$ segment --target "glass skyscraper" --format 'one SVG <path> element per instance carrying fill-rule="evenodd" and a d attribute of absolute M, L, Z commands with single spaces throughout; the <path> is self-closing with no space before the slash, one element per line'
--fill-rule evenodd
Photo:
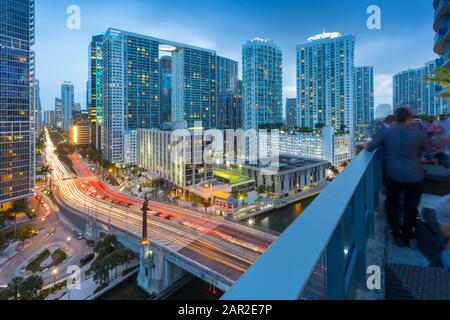
<path fill-rule="evenodd" d="M 162 123 L 167 123 L 171 122 L 172 96 L 172 60 L 171 56 L 165 55 L 160 58 L 160 91 L 161 89 L 160 98 L 161 120 Z"/>
<path fill-rule="evenodd" d="M 30 85 L 31 64 L 32 56 L 31 47 L 34 43 L 34 0 L 0 0 L 0 116 L 0 210 L 4 208 L 4 204 L 10 202 L 27 198 L 31 195 L 34 184 L 34 134 L 32 130 L 31 116 Z"/>
<path fill-rule="evenodd" d="M 424 114 L 434 116 L 446 113 L 448 109 L 449 99 L 444 99 L 438 96 L 442 89 L 440 85 L 432 82 L 428 82 L 426 78 L 433 76 L 435 68 L 441 66 L 442 62 L 442 58 L 428 62 L 425 66 L 420 68 L 407 70 L 394 75 L 393 80 L 393 106 L 394 110 L 404 106 L 409 107 L 414 114 Z"/>
<path fill-rule="evenodd" d="M 353 35 L 342 35 L 338 33 L 324 33 L 310 38 L 304 43 L 297 46 L 297 114 L 297 126 L 315 129 L 325 126 L 347 131 L 353 136 L 354 130 L 353 112 L 354 104 L 354 52 L 355 40 Z"/>
<path fill-rule="evenodd" d="M 297 99 L 293 98 L 287 98 L 286 101 L 286 125 L 287 127 L 291 127 L 296 126 L 297 105 Z"/>
<path fill-rule="evenodd" d="M 283 97 L 282 93 L 283 79 L 282 53 L 280 48 L 271 40 L 259 38 L 254 38 L 246 43 L 243 47 L 242 57 L 243 65 L 243 103 L 244 107 L 243 118 L 243 125 L 245 129 L 256 129 L 262 126 L 268 125 L 279 124 L 283 123 Z"/>
<path fill-rule="evenodd" d="M 217 87 L 216 91 L 217 97 L 217 128 L 222 129 L 237 129 L 237 123 L 236 118 L 240 115 L 239 105 L 236 104 L 237 100 L 235 99 L 238 94 L 237 90 L 239 90 L 238 83 L 238 62 L 230 59 L 219 56 L 217 56 Z"/>
<path fill-rule="evenodd" d="M 89 46 L 89 77 L 87 89 L 88 100 L 88 105 L 87 109 L 89 110 L 90 116 L 92 139 L 92 146 L 97 149 L 101 149 L 101 129 L 103 122 L 102 90 L 102 46 L 104 38 L 104 34 L 99 34 L 92 37 L 92 40 Z"/>
<path fill-rule="evenodd" d="M 74 86 L 69 82 L 64 82 L 61 87 L 61 96 L 62 112 L 63 118 L 62 122 L 62 127 L 64 131 L 68 131 L 71 125 L 73 116 L 73 112 L 75 103 L 74 98 Z"/>
<path fill-rule="evenodd" d="M 162 63 L 159 56 L 160 52 L 171 54 L 171 109 L 170 118 L 175 127 L 194 127 L 197 122 L 201 121 L 204 128 L 215 128 L 217 123 L 216 110 L 216 71 L 217 57 L 215 51 L 115 29 L 109 29 L 105 34 L 102 53 L 102 66 L 103 86 L 102 99 L 104 115 L 104 142 L 102 146 L 104 157 L 113 162 L 124 162 L 124 153 L 128 154 L 135 142 L 133 140 L 137 129 L 159 128 L 166 119 L 161 97 L 161 79 Z"/>
<path fill-rule="evenodd" d="M 354 83 L 355 87 L 354 89 L 355 99 L 354 117 L 355 125 L 355 136 L 357 140 L 362 140 L 369 137 L 369 127 L 374 123 L 374 68 L 371 66 L 365 66 L 361 67 L 355 67 Z"/>

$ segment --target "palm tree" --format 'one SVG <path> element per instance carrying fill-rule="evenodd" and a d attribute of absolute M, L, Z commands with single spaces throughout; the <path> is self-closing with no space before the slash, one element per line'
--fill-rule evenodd
<path fill-rule="evenodd" d="M 20 287 L 24 281 L 24 278 L 20 277 L 16 277 L 12 279 L 8 286 L 9 290 L 14 294 L 15 301 L 19 299 L 19 293 Z"/>
<path fill-rule="evenodd" d="M 442 85 L 444 88 L 443 92 L 438 95 L 444 98 L 450 98 L 450 90 L 448 90 L 448 87 L 450 87 L 450 69 L 442 68 L 436 68 L 435 71 L 435 75 L 430 77 L 424 78 L 429 82 L 433 82 L 437 84 Z"/>
<path fill-rule="evenodd" d="M 17 214 L 27 209 L 23 206 L 24 205 L 18 203 L 14 203 L 11 208 L 7 210 L 8 214 L 13 214 L 14 216 L 14 237 L 18 236 L 17 235 Z"/>

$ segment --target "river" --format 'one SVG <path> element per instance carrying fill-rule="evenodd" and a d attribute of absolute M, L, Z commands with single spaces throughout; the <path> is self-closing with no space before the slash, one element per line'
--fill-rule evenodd
<path fill-rule="evenodd" d="M 283 232 L 295 219 L 299 217 L 309 204 L 316 198 L 313 197 L 302 201 L 268 213 L 250 219 L 246 222 L 253 224 L 278 232 Z M 197 278 L 194 278 L 167 298 L 167 300 L 216 300 L 220 298 L 223 293 L 213 288 L 208 284 Z M 120 285 L 114 288 L 101 297 L 100 300 L 148 300 L 149 296 L 141 289 L 137 286 L 136 277 L 132 277 Z"/>

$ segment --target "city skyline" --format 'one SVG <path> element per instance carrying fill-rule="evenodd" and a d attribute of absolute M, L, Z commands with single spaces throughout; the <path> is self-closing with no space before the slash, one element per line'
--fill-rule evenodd
<path fill-rule="evenodd" d="M 392 76 L 399 71 L 417 66 L 436 57 L 431 49 L 433 30 L 429 27 L 433 17 L 433 11 L 428 4 L 419 2 L 414 6 L 406 6 L 406 1 L 398 1 L 394 4 L 384 1 L 376 1 L 381 8 L 382 30 L 370 30 L 365 26 L 368 15 L 366 11 L 371 1 L 339 1 L 325 4 L 285 1 L 282 11 L 278 10 L 268 24 L 267 20 L 276 4 L 265 1 L 261 2 L 248 1 L 239 4 L 235 1 L 206 5 L 203 0 L 189 6 L 178 1 L 168 10 L 167 5 L 160 1 L 145 3 L 138 1 L 136 6 L 126 6 L 116 1 L 104 5 L 105 1 L 98 1 L 94 4 L 82 0 L 77 3 L 81 10 L 81 30 L 70 30 L 66 28 L 66 10 L 70 3 L 65 1 L 56 4 L 45 1 L 36 2 L 38 23 L 36 52 L 37 58 L 37 76 L 41 81 L 42 110 L 51 110 L 61 82 L 70 81 L 75 85 L 75 101 L 82 101 L 82 108 L 85 108 L 85 87 L 88 71 L 87 59 L 88 55 L 88 46 L 92 36 L 111 27 L 127 30 L 161 38 L 165 38 L 215 50 L 225 57 L 238 61 L 240 78 L 242 78 L 241 47 L 247 40 L 256 36 L 270 38 L 279 45 L 283 53 L 283 99 L 295 97 L 295 47 L 311 36 L 326 31 L 347 34 L 354 34 L 356 39 L 355 58 L 355 65 L 375 65 L 375 105 L 382 103 L 392 104 Z M 196 10 L 201 11 L 220 12 L 219 18 L 209 19 L 207 14 L 200 22 L 191 13 Z M 56 39 L 64 40 L 64 46 L 53 52 L 47 49 Z M 413 30 L 406 28 L 405 19 L 414 19 L 419 26 L 424 26 Z M 150 9 L 161 14 L 152 16 L 151 24 L 143 13 Z M 399 17 L 395 16 L 399 6 L 408 13 Z M 431 45 L 416 48 L 415 43 L 420 40 Z M 55 15 L 55 19 L 45 19 L 41 12 Z M 127 15 L 128 19 L 118 19 L 118 15 Z M 252 17 L 244 19 L 251 8 Z M 411 53 L 401 58 L 401 51 Z M 101 9 L 105 14 L 94 16 Z M 398 58 L 388 60 L 388 56 Z M 333 12 L 339 12 L 336 17 Z"/>

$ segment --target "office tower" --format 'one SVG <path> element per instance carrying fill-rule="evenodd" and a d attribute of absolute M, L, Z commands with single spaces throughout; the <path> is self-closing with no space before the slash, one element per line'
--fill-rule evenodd
<path fill-rule="evenodd" d="M 25 199 L 31 195 L 34 184 L 34 135 L 32 131 L 31 120 L 32 114 L 30 96 L 30 78 L 32 53 L 31 47 L 34 43 L 34 0 L 0 0 L 0 67 L 2 74 L 0 78 L 0 168 L 0 211 L 6 209 L 10 202 Z"/>
<path fill-rule="evenodd" d="M 184 127 L 193 128 L 196 122 L 201 122 L 204 129 L 215 128 L 217 123 L 216 106 L 216 53 L 212 50 L 198 48 L 185 45 L 180 45 L 172 54 L 172 121 L 175 127 Z"/>
<path fill-rule="evenodd" d="M 243 118 L 243 124 L 245 129 L 256 129 L 263 126 L 279 124 L 283 123 L 282 98 L 282 53 L 279 47 L 271 40 L 258 38 L 254 38 L 246 43 L 243 47 L 243 53 L 242 57 L 243 65 L 243 103 L 244 107 Z"/>
<path fill-rule="evenodd" d="M 236 116 L 233 112 L 237 111 L 234 107 L 234 97 L 236 92 L 238 76 L 238 63 L 230 59 L 219 56 L 217 56 L 216 70 L 217 70 L 216 80 L 217 108 L 217 128 L 222 129 L 236 129 L 234 125 Z"/>
<path fill-rule="evenodd" d="M 45 110 L 43 113 L 43 125 L 45 126 L 54 127 L 56 122 L 55 121 L 55 111 L 49 110 Z"/>
<path fill-rule="evenodd" d="M 90 117 L 90 113 L 86 109 L 82 111 L 73 111 L 73 117 L 72 122 L 70 127 L 69 136 L 72 144 L 80 146 L 88 146 L 92 144 L 92 135 Z"/>
<path fill-rule="evenodd" d="M 114 29 L 109 29 L 105 34 L 102 51 L 103 66 L 102 97 L 104 116 L 104 134 L 103 153 L 105 158 L 113 162 L 124 162 L 124 153 L 128 153 L 133 147 L 137 129 L 159 128 L 162 123 L 160 105 L 161 100 L 160 69 L 160 52 L 172 55 L 172 84 L 171 119 L 175 126 L 186 127 L 193 127 L 195 122 L 201 121 L 204 128 L 214 128 L 216 123 L 216 53 L 212 50 L 204 49 L 147 36 Z"/>
<path fill-rule="evenodd" d="M 307 127 L 311 129 L 318 129 L 324 126 L 333 127 L 339 131 L 348 131 L 353 138 L 354 131 L 353 111 L 354 107 L 354 51 L 355 41 L 354 36 L 337 33 L 324 33 L 310 38 L 304 43 L 297 46 L 297 123 L 299 127 Z"/>
<path fill-rule="evenodd" d="M 102 133 L 103 117 L 102 94 L 102 88 L 103 84 L 102 75 L 102 47 L 104 38 L 104 34 L 99 34 L 94 36 L 93 36 L 89 46 L 89 71 L 87 95 L 88 95 L 88 101 L 87 108 L 90 112 L 90 118 L 92 129 L 92 148 L 100 149 L 102 145 Z"/>
<path fill-rule="evenodd" d="M 71 124 L 72 119 L 72 115 L 74 108 L 74 86 L 69 82 L 64 82 L 61 87 L 61 93 L 62 115 L 62 128 L 64 131 L 68 131 Z"/>
<path fill-rule="evenodd" d="M 235 84 L 235 88 L 233 94 L 232 104 L 230 109 L 227 110 L 227 120 L 226 127 L 232 129 L 243 129 L 243 110 L 242 87 L 242 80 L 237 80 Z"/>
<path fill-rule="evenodd" d="M 450 2 L 447 0 L 433 0 L 433 6 L 435 10 L 433 27 L 436 34 L 434 40 L 434 52 L 440 56 L 444 58 L 442 67 L 446 68 L 450 68 L 450 44 L 448 24 L 450 20 Z"/>
<path fill-rule="evenodd" d="M 160 59 L 160 101 L 161 119 L 161 123 L 167 123 L 171 122 L 172 96 L 172 60 L 171 56 L 164 55 Z"/>
<path fill-rule="evenodd" d="M 31 98 L 30 96 L 31 104 L 33 121 L 32 126 L 33 124 L 33 129 L 37 138 L 39 135 L 41 129 L 42 115 L 42 113 L 40 95 L 40 91 L 39 80 L 34 78 L 35 77 L 30 77 L 30 90 Z"/>
<path fill-rule="evenodd" d="M 81 110 L 81 104 L 77 102 L 74 103 L 73 112 L 80 112 Z"/>
<path fill-rule="evenodd" d="M 355 136 L 357 140 L 362 140 L 369 137 L 369 127 L 374 123 L 374 69 L 370 66 L 364 66 L 362 67 L 355 67 L 354 83 L 355 87 L 354 86 L 355 101 L 354 114 Z"/>
<path fill-rule="evenodd" d="M 62 103 L 60 98 L 55 98 L 55 111 L 54 109 L 55 115 L 55 126 L 58 128 L 62 129 L 63 127 L 63 118 Z"/>
<path fill-rule="evenodd" d="M 409 107 L 414 114 L 425 114 L 433 116 L 439 115 L 446 112 L 449 103 L 449 99 L 444 99 L 437 95 L 442 89 L 440 85 L 427 81 L 426 79 L 434 75 L 435 68 L 441 66 L 442 62 L 442 58 L 428 62 L 425 66 L 415 69 L 410 69 L 394 75 L 393 80 L 393 104 L 394 110 L 404 106 Z"/>
<path fill-rule="evenodd" d="M 293 98 L 287 98 L 286 101 L 286 126 L 288 127 L 292 127 L 296 126 L 297 105 L 297 99 Z"/>

